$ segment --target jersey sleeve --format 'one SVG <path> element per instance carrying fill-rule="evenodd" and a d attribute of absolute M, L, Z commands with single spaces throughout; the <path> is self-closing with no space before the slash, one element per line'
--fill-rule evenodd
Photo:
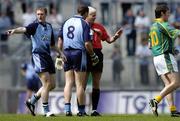
<path fill-rule="evenodd" d="M 101 25 L 99 26 L 102 33 L 102 37 L 100 38 L 104 41 L 107 40 L 107 39 L 109 36 L 105 28 Z"/>
<path fill-rule="evenodd" d="M 34 35 L 38 26 L 38 23 L 33 23 L 29 24 L 29 25 L 24 28 L 26 28 L 26 32 L 24 33 L 29 39 L 31 35 Z"/>
<path fill-rule="evenodd" d="M 63 40 L 63 29 L 64 25 L 67 20 L 66 21 L 65 20 L 59 30 L 58 35 L 59 38 L 60 36 Z"/>
<path fill-rule="evenodd" d="M 180 35 L 180 30 L 176 29 L 168 24 L 169 23 L 161 24 L 159 22 L 159 26 L 161 31 L 162 32 L 168 36 L 173 39 L 175 39 L 179 36 L 177 35 Z"/>
<path fill-rule="evenodd" d="M 83 26 L 83 32 L 84 30 L 83 35 L 83 37 L 85 41 L 91 41 L 90 31 L 90 27 L 89 24 L 84 21 L 82 22 Z"/>
<path fill-rule="evenodd" d="M 179 34 L 180 36 L 180 30 L 176 29 L 168 24 L 167 27 L 168 35 L 172 38 L 174 39 L 178 37 Z"/>

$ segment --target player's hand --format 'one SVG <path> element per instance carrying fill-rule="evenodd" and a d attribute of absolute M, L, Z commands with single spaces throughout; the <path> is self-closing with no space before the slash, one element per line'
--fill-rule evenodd
<path fill-rule="evenodd" d="M 121 27 L 115 34 L 114 36 L 116 40 L 118 38 L 122 35 L 123 31 L 123 28 Z"/>
<path fill-rule="evenodd" d="M 14 29 L 10 29 L 12 30 L 8 30 L 7 33 L 6 31 L 7 35 L 11 35 L 14 34 L 15 30 Z"/>
<path fill-rule="evenodd" d="M 100 29 L 98 29 L 94 28 L 93 31 L 95 32 L 100 36 L 102 36 L 102 33 Z"/>
<path fill-rule="evenodd" d="M 62 59 L 64 63 L 65 61 L 66 63 L 67 59 L 63 52 L 62 53 L 61 51 L 60 56 Z"/>
<path fill-rule="evenodd" d="M 99 60 L 98 56 L 94 53 L 93 55 L 90 55 L 93 67 L 94 66 L 99 62 Z"/>
<path fill-rule="evenodd" d="M 62 58 L 61 57 L 57 57 L 55 61 L 55 66 L 57 69 L 58 70 L 62 70 L 64 65 L 64 62 Z"/>
<path fill-rule="evenodd" d="M 59 70 L 63 69 L 64 63 L 65 61 L 66 63 L 67 59 L 63 52 L 59 52 L 58 54 L 57 52 L 57 57 L 55 63 L 55 67 Z"/>

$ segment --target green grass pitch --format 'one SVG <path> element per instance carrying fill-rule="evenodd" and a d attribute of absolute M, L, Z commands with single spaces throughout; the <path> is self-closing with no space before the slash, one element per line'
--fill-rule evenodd
<path fill-rule="evenodd" d="M 143 114 L 131 115 L 104 115 L 100 117 L 90 117 L 92 116 L 80 117 L 75 116 L 71 117 L 67 117 L 63 115 L 58 115 L 55 117 L 49 117 L 47 118 L 40 115 L 38 115 L 34 117 L 30 115 L 20 114 L 0 114 L 0 121 L 180 121 L 180 117 L 171 117 L 168 115 L 159 115 L 159 117 L 155 117 L 154 115 L 147 115 Z"/>

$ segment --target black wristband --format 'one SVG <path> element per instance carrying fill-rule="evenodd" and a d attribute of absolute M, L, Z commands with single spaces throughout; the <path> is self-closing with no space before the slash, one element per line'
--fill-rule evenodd
<path fill-rule="evenodd" d="M 92 58 L 93 58 L 97 55 L 94 53 L 91 55 L 89 56 Z"/>

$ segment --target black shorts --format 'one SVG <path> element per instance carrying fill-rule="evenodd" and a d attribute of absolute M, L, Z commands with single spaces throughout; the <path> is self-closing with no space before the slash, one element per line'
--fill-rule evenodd
<path fill-rule="evenodd" d="M 99 59 L 99 63 L 97 65 L 93 66 L 92 65 L 91 58 L 88 54 L 87 59 L 87 72 L 102 72 L 103 70 L 103 52 L 102 54 L 101 49 L 94 49 L 94 51 L 98 57 Z"/>

